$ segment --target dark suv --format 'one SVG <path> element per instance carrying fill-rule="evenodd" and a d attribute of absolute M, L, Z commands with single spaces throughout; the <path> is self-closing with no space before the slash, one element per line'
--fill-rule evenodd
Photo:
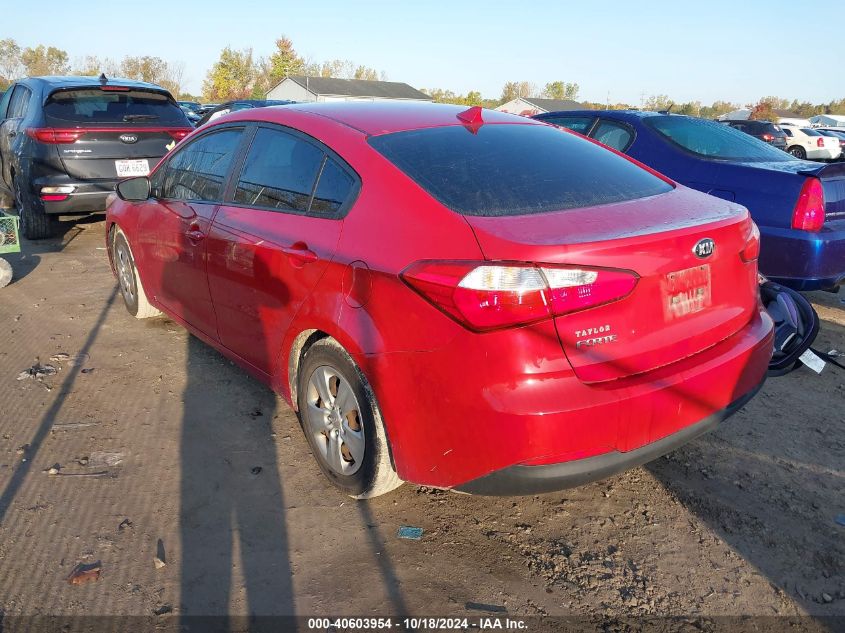
<path fill-rule="evenodd" d="M 766 142 L 776 147 L 785 151 L 787 146 L 787 136 L 778 125 L 767 121 L 745 120 L 730 120 L 721 122 Z"/>
<path fill-rule="evenodd" d="M 120 79 L 109 79 L 102 77 L 38 77 L 19 80 L 8 89 L 0 101 L 0 197 L 13 196 L 21 221 L 22 233 L 29 239 L 39 239 L 51 235 L 57 215 L 85 214 L 105 210 L 107 197 L 119 179 L 131 176 L 146 175 L 174 145 L 191 131 L 192 127 L 169 92 L 157 85 Z"/>

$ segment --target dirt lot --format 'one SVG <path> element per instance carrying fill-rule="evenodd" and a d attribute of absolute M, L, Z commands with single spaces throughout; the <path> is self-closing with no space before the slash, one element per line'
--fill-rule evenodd
<path fill-rule="evenodd" d="M 292 412 L 268 390 L 168 320 L 136 321 L 126 314 L 107 265 L 101 221 L 65 224 L 62 238 L 24 245 L 24 255 L 10 256 L 17 278 L 0 297 L 0 615 L 43 614 L 217 614 L 478 615 L 483 608 L 504 607 L 508 613 L 622 617 L 642 615 L 784 615 L 845 616 L 845 528 L 835 521 L 845 510 L 845 373 L 829 365 L 820 376 L 806 369 L 769 381 L 755 400 L 721 429 L 648 466 L 583 488 L 527 498 L 481 498 L 406 486 L 370 502 L 356 502 L 333 491 L 320 475 Z M 823 323 L 816 347 L 845 350 L 845 312 L 838 296 L 814 294 Z M 55 376 L 16 380 L 21 371 L 60 352 L 70 355 Z M 103 566 L 100 580 L 76 586 L 65 581 L 76 564 L 97 562 Z M 425 528 L 421 541 L 399 540 L 395 533 L 401 524 Z M 167 565 L 156 568 L 157 554 Z"/>

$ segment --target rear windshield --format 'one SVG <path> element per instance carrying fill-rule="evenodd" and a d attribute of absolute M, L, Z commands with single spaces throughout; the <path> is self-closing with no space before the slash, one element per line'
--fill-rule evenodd
<path fill-rule="evenodd" d="M 669 142 L 705 158 L 757 162 L 787 161 L 794 160 L 790 155 L 766 143 L 733 128 L 711 121 L 681 116 L 651 116 L 643 120 Z"/>
<path fill-rule="evenodd" d="M 189 125 L 182 110 L 167 96 L 159 93 L 139 90 L 112 92 L 94 89 L 60 91 L 53 93 L 49 98 L 44 108 L 45 115 L 49 123 L 60 125 L 67 122 L 96 124 L 103 123 L 149 123 L 157 125 Z"/>
<path fill-rule="evenodd" d="M 570 133 L 551 126 L 519 124 L 486 124 L 474 131 L 464 126 L 448 126 L 387 134 L 370 138 L 370 144 L 429 193 L 452 210 L 471 216 L 498 216 L 521 215 L 619 202 L 663 193 L 673 189 L 666 182 L 610 151 Z"/>
<path fill-rule="evenodd" d="M 802 132 L 809 136 L 820 136 L 822 135 L 818 132 L 814 130 L 807 128 L 800 128 Z"/>

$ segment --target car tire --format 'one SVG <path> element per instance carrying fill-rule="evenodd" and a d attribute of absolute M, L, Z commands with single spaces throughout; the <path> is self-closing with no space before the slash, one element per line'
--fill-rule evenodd
<path fill-rule="evenodd" d="M 137 271 L 131 249 L 125 235 L 119 228 L 115 228 L 112 235 L 111 248 L 112 259 L 117 277 L 119 289 L 127 310 L 131 315 L 139 319 L 155 317 L 161 315 L 160 311 L 149 302 Z"/>
<path fill-rule="evenodd" d="M 325 338 L 316 342 L 304 353 L 297 376 L 297 399 L 299 420 L 319 467 L 333 485 L 354 498 L 361 499 L 375 497 L 389 492 L 403 483 L 392 466 L 387 438 L 380 410 L 374 394 L 361 370 L 342 346 L 335 339 Z"/>
<path fill-rule="evenodd" d="M 31 195 L 24 186 L 22 189 L 17 180 L 13 183 L 15 202 L 20 221 L 20 233 L 29 240 L 37 240 L 51 237 L 55 230 L 56 221 L 41 209 L 37 209 L 33 203 Z"/>
<path fill-rule="evenodd" d="M 802 159 L 806 159 L 806 151 L 802 147 L 798 146 L 790 146 L 787 150 L 788 153 L 797 158 Z"/>

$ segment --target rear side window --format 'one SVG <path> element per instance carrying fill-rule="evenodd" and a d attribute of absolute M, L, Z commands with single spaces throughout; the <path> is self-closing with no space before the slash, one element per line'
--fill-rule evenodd
<path fill-rule="evenodd" d="M 600 142 L 619 151 L 624 151 L 630 144 L 633 138 L 632 131 L 627 126 L 612 121 L 602 120 L 589 136 Z"/>
<path fill-rule="evenodd" d="M 52 94 L 45 105 L 44 112 L 48 122 L 53 125 L 63 125 L 69 123 L 81 124 L 116 123 L 149 123 L 157 125 L 173 125 L 188 126 L 187 119 L 179 106 L 165 95 L 156 92 L 137 90 L 115 92 L 96 89 L 58 91 Z"/>
<path fill-rule="evenodd" d="M 549 123 L 575 131 L 584 135 L 586 135 L 595 119 L 595 117 L 583 117 L 559 116 L 539 119 L 545 122 Z"/>
<path fill-rule="evenodd" d="M 803 133 L 809 136 L 822 136 L 820 133 L 814 130 L 806 128 L 800 128 Z"/>
<path fill-rule="evenodd" d="M 304 212 L 308 210 L 315 183 L 325 154 L 312 144 L 285 132 L 266 128 L 259 128 L 248 152 L 235 192 L 235 201 L 249 206 L 264 207 L 281 210 Z"/>
<path fill-rule="evenodd" d="M 27 88 L 21 85 L 19 85 L 14 88 L 9 105 L 8 118 L 23 118 L 27 111 L 31 95 L 31 91 Z"/>
<path fill-rule="evenodd" d="M 355 184 L 353 178 L 332 159 L 327 157 L 311 204 L 310 211 L 317 214 L 332 214 L 337 213 L 351 194 Z"/>
<path fill-rule="evenodd" d="M 175 153 L 163 168 L 156 173 L 155 182 L 160 197 L 164 198 L 190 201 L 213 202 L 221 200 L 226 175 L 242 135 L 242 129 L 228 129 L 223 131 L 213 133 L 197 139 Z"/>
<path fill-rule="evenodd" d="M 486 124 L 475 130 L 460 126 L 439 127 L 387 134 L 370 138 L 370 144 L 440 202 L 459 213 L 476 216 L 510 216 L 612 203 L 665 193 L 672 188 L 669 184 L 627 160 L 597 145 L 555 127 L 527 124 Z"/>

